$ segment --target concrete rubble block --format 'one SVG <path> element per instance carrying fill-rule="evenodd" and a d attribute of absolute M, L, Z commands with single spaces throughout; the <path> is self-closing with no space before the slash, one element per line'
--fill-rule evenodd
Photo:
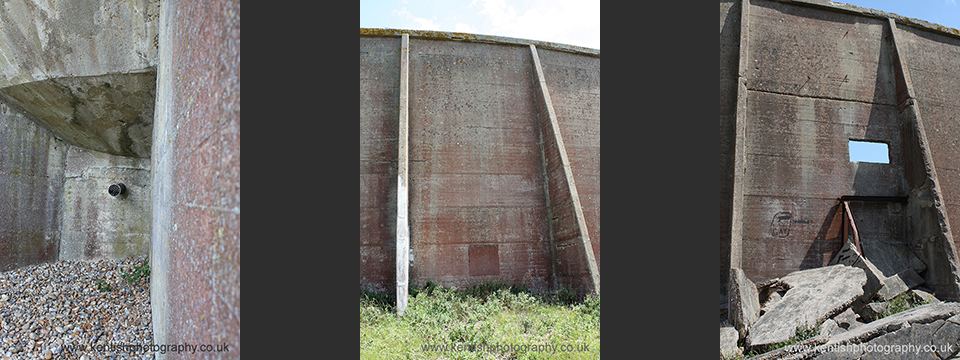
<path fill-rule="evenodd" d="M 924 290 L 918 289 L 912 289 L 910 292 L 916 297 L 918 297 L 922 302 L 933 303 L 937 303 L 941 302 L 935 295 L 928 292 Z"/>
<path fill-rule="evenodd" d="M 820 325 L 818 333 L 829 338 L 835 335 L 847 331 L 844 328 L 840 327 L 837 321 L 833 319 L 827 319 Z"/>
<path fill-rule="evenodd" d="M 863 269 L 867 277 L 867 280 L 863 287 L 863 295 L 852 304 L 855 311 L 860 309 L 863 305 L 870 302 L 882 285 L 881 280 L 885 278 L 880 270 L 868 259 L 862 256 L 851 241 L 847 241 L 830 263 L 829 265 L 840 264 L 857 267 Z"/>
<path fill-rule="evenodd" d="M 960 315 L 954 315 L 946 320 L 935 332 L 931 337 L 930 344 L 935 347 L 935 354 L 941 359 L 945 359 L 955 357 L 960 351 Z"/>
<path fill-rule="evenodd" d="M 755 323 L 760 315 L 760 307 L 758 293 L 757 289 L 754 283 L 746 277 L 745 273 L 740 268 L 732 268 L 730 275 L 730 290 L 729 312 L 731 322 L 740 334 L 740 338 L 745 337 L 749 327 Z"/>
<path fill-rule="evenodd" d="M 857 320 L 859 316 L 852 309 L 848 308 L 836 316 L 832 317 L 843 330 L 849 330 L 857 327 L 862 325 L 863 323 Z"/>
<path fill-rule="evenodd" d="M 786 341 L 795 335 L 796 328 L 801 325 L 818 326 L 820 322 L 839 313 L 863 295 L 863 285 L 868 281 L 863 269 L 840 264 L 830 266 L 798 271 L 781 278 L 779 282 L 789 289 L 780 301 L 775 304 L 750 327 L 746 340 L 749 346 L 763 345 Z"/>
<path fill-rule="evenodd" d="M 951 337 L 956 336 L 952 332 L 956 330 L 952 324 L 958 324 L 960 317 L 956 317 L 960 312 L 960 303 L 947 303 L 929 304 L 920 306 L 883 318 L 832 337 L 820 350 L 820 353 L 834 346 L 857 344 L 880 345 L 880 344 L 919 345 L 932 344 L 932 341 L 950 341 Z M 806 358 L 825 359 L 831 358 L 826 352 L 818 356 Z M 874 352 L 870 356 L 895 356 L 894 352 L 886 355 Z M 925 324 L 929 325 L 938 321 L 942 322 L 928 328 L 920 326 Z M 909 359 L 915 359 L 918 354 L 914 352 L 908 354 L 904 353 L 899 355 L 914 355 Z M 883 336 L 889 336 L 874 343 L 872 341 Z M 940 358 L 946 358 L 953 354 L 944 354 Z M 907 332 L 900 331 L 912 328 L 918 328 Z M 934 359 L 939 357 L 930 357 Z"/>
<path fill-rule="evenodd" d="M 924 279 L 911 269 L 904 269 L 904 270 L 892 276 L 882 279 L 881 280 L 882 286 L 878 291 L 877 295 L 884 300 L 889 300 L 908 291 L 913 288 L 923 283 Z"/>
<path fill-rule="evenodd" d="M 905 246 L 892 244 L 880 241 L 869 239 L 862 239 L 861 245 L 865 256 L 882 272 L 884 276 L 892 276 L 906 269 L 911 269 L 916 273 L 920 273 L 926 270 L 926 264 Z"/>
<path fill-rule="evenodd" d="M 737 345 L 739 336 L 737 330 L 733 327 L 728 325 L 723 327 L 723 323 L 720 328 L 720 346 L 721 358 L 733 358 L 743 353 Z"/>
<path fill-rule="evenodd" d="M 905 326 L 896 331 L 879 336 L 865 343 L 865 354 L 864 358 L 880 358 L 885 359 L 908 360 L 922 359 L 925 360 L 941 360 L 936 354 L 918 347 L 929 345 L 932 338 L 935 332 L 944 325 L 945 320 L 937 320 L 930 323 L 915 323 L 910 326 Z M 916 348 L 910 348 L 911 344 Z"/>
<path fill-rule="evenodd" d="M 781 300 L 786 291 L 785 290 L 779 292 L 775 291 L 771 292 L 769 296 L 767 297 L 766 301 L 762 303 L 761 308 L 761 315 L 767 311 L 768 309 Z"/>
<path fill-rule="evenodd" d="M 883 313 L 888 308 L 889 304 L 885 302 L 872 302 L 864 305 L 858 312 L 858 314 L 862 320 L 869 323 L 879 318 Z"/>
<path fill-rule="evenodd" d="M 793 351 L 786 357 L 778 358 L 828 360 L 841 359 L 946 359 L 956 355 L 958 342 L 960 338 L 960 303 L 940 303 L 924 305 L 893 315 L 836 335 L 815 346 L 793 347 Z M 923 351 L 924 349 L 936 351 Z M 933 348 L 928 345 L 937 346 Z"/>

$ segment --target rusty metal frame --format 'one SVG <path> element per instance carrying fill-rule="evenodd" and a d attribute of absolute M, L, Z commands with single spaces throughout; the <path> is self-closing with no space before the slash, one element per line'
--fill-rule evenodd
<path fill-rule="evenodd" d="M 884 202 L 907 203 L 907 197 L 889 196 L 865 196 L 845 195 L 838 198 L 842 205 L 843 216 L 842 218 L 843 240 L 844 244 L 849 238 L 848 227 L 852 230 L 854 237 L 854 243 L 861 255 L 863 255 L 862 247 L 860 243 L 859 233 L 854 220 L 848 203 L 853 201 L 864 202 Z M 841 242 L 841 248 L 843 245 Z"/>
<path fill-rule="evenodd" d="M 849 206 L 849 201 L 845 200 L 841 200 L 843 212 L 843 219 L 842 223 L 843 233 L 843 237 L 844 243 L 849 240 L 848 233 L 848 227 L 852 230 L 854 237 L 854 244 L 861 255 L 863 254 L 862 248 L 860 242 L 859 234 Z"/>

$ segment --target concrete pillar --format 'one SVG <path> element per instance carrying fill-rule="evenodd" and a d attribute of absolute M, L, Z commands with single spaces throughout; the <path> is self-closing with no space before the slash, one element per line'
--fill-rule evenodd
<path fill-rule="evenodd" d="M 171 0 L 162 2 L 160 20 L 158 86 L 152 150 L 152 202 L 151 301 L 155 344 L 210 344 L 225 351 L 203 353 L 204 358 L 240 358 L 240 5 L 239 0 L 185 1 Z M 190 353 L 158 354 L 159 359 L 197 356 Z"/>
<path fill-rule="evenodd" d="M 397 313 L 402 316 L 407 306 L 409 267 L 410 235 L 408 219 L 408 167 L 409 107 L 409 34 L 402 34 L 400 70 L 400 85 L 398 153 L 398 172 L 396 241 L 397 241 L 396 251 L 397 301 Z"/>

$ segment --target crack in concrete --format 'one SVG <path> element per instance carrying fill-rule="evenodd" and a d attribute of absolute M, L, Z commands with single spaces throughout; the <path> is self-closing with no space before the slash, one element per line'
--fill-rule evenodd
<path fill-rule="evenodd" d="M 840 98 L 828 96 L 806 95 L 792 93 L 780 92 L 776 91 L 753 88 L 747 88 L 748 91 L 753 91 L 780 95 L 800 97 L 802 98 L 825 99 L 829 100 L 842 101 L 854 102 L 873 105 L 878 105 L 885 106 L 896 107 L 896 105 L 853 99 Z"/>

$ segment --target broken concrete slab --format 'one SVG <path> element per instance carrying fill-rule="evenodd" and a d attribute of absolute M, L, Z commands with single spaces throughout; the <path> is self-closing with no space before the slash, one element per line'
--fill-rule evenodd
<path fill-rule="evenodd" d="M 880 280 L 882 285 L 877 294 L 882 300 L 889 300 L 908 291 L 924 282 L 923 278 L 911 269 L 905 269 L 900 272 L 892 276 Z"/>
<path fill-rule="evenodd" d="M 730 282 L 729 293 L 730 291 L 729 309 L 730 321 L 740 334 L 738 340 L 746 336 L 747 329 L 756 322 L 760 315 L 760 307 L 758 293 L 756 286 L 745 274 L 740 268 L 732 268 L 730 274 Z"/>
<path fill-rule="evenodd" d="M 732 326 L 723 326 L 723 323 L 720 328 L 720 346 L 721 358 L 733 358 L 743 353 L 737 345 L 739 337 L 738 331 Z"/>
<path fill-rule="evenodd" d="M 861 268 L 839 264 L 825 267 L 798 271 L 790 274 L 776 281 L 789 289 L 781 300 L 775 304 L 750 327 L 746 338 L 748 346 L 756 346 L 786 341 L 795 335 L 796 328 L 801 325 L 816 326 L 823 320 L 839 313 L 863 295 L 863 286 L 868 279 Z"/>
<path fill-rule="evenodd" d="M 916 273 L 920 273 L 926 270 L 926 264 L 922 261 L 904 245 L 887 243 L 882 241 L 866 238 L 861 240 L 864 256 L 870 259 L 873 264 L 881 271 L 883 275 L 889 277 L 907 269 L 911 269 Z"/>
<path fill-rule="evenodd" d="M 828 337 L 821 335 L 799 344 L 804 345 L 783 348 L 763 354 L 755 359 L 814 359 L 818 360 L 837 359 L 946 359 L 957 354 L 957 345 L 960 341 L 960 303 L 940 303 L 923 305 L 835 335 L 824 341 Z"/>
<path fill-rule="evenodd" d="M 847 241 L 830 263 L 829 265 L 840 264 L 857 267 L 863 269 L 867 277 L 867 281 L 863 286 L 863 295 L 853 303 L 852 307 L 857 311 L 872 299 L 882 286 L 881 280 L 885 278 L 882 273 L 870 260 L 866 258 L 859 252 L 851 241 Z"/>
<path fill-rule="evenodd" d="M 957 354 L 957 345 L 960 338 L 960 303 L 941 303 L 925 305 L 902 312 L 832 338 L 828 342 L 802 358 L 819 359 L 848 359 L 871 358 L 898 359 L 946 359 Z"/>
<path fill-rule="evenodd" d="M 950 318 L 960 313 L 960 303 L 949 302 L 951 303 L 942 303 L 922 305 L 875 321 L 840 334 L 830 340 L 827 344 L 833 344 L 837 345 L 862 343 L 887 333 L 893 332 L 916 323 L 927 323 L 942 319 Z"/>

